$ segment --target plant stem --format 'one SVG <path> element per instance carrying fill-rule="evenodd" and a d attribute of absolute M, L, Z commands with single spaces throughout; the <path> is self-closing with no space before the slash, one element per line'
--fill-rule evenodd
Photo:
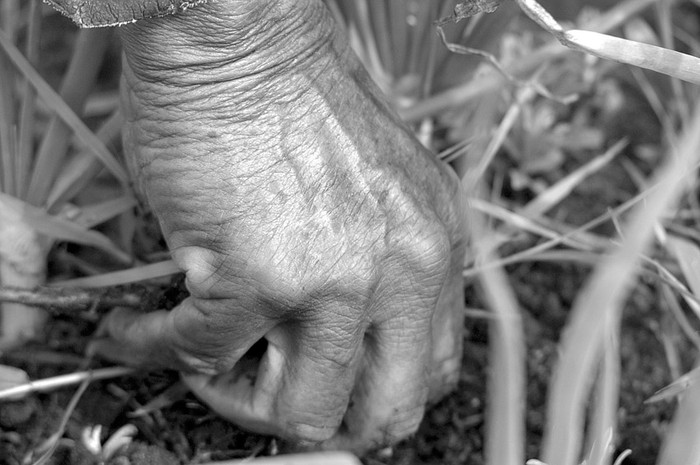
<path fill-rule="evenodd" d="M 141 293 L 115 290 L 88 290 L 82 289 L 48 288 L 43 287 L 34 289 L 7 287 L 0 287 L 0 302 L 20 304 L 48 309 L 52 311 L 65 312 L 88 310 L 94 306 L 99 305 L 107 307 L 112 307 L 116 306 L 136 308 L 142 304 L 143 300 Z"/>
<path fill-rule="evenodd" d="M 136 369 L 124 367 L 110 367 L 112 368 L 99 369 L 74 373 L 41 380 L 34 381 L 6 389 L 0 391 L 0 401 L 5 400 L 10 400 L 33 393 L 42 392 L 50 392 L 65 387 L 85 382 L 98 381 L 124 377 L 133 375 L 138 372 Z"/>

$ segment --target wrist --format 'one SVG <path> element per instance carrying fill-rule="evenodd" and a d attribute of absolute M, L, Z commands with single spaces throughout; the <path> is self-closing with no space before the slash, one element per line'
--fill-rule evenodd
<path fill-rule="evenodd" d="M 209 2 L 177 15 L 143 20 L 120 28 L 126 59 L 136 78 L 145 81 L 184 86 L 212 82 L 234 82 L 239 79 L 259 76 L 264 78 L 283 74 L 288 67 L 297 66 L 312 56 L 319 46 L 330 41 L 336 27 L 321 0 L 209 0 Z"/>

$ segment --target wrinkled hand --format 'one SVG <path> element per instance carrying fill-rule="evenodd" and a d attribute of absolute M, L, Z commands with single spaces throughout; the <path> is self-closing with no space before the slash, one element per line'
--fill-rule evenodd
<path fill-rule="evenodd" d="M 253 431 L 278 435 L 297 444 L 360 450 L 397 441 L 416 430 L 428 399 L 442 396 L 456 381 L 461 355 L 463 238 L 458 180 L 416 141 L 387 106 L 355 58 L 320 0 L 212 0 L 209 4 L 172 17 L 141 21 L 122 28 L 125 56 L 123 102 L 127 119 L 125 143 L 142 191 L 158 217 L 175 261 L 184 272 L 191 296 L 172 311 L 141 314 L 120 310 L 109 315 L 104 326 L 112 339 L 99 343 L 103 354 L 126 361 L 181 369 L 192 391 L 224 417 Z M 260 339 L 268 343 L 254 377 L 244 376 L 241 358 Z"/>

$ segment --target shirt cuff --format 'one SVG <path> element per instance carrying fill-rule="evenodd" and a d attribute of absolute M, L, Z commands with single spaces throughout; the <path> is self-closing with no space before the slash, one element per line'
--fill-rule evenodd
<path fill-rule="evenodd" d="M 208 0 L 43 0 L 63 14 L 69 17 L 80 27 L 99 27 L 121 25 L 135 22 L 141 19 L 168 15 L 177 13 L 206 2 Z"/>

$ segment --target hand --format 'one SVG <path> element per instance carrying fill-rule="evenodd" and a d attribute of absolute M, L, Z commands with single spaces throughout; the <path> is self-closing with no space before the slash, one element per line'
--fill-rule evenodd
<path fill-rule="evenodd" d="M 350 50 L 321 0 L 219 0 L 177 16 L 137 22 L 121 29 L 125 51 L 123 101 L 126 116 L 125 146 L 144 194 L 159 219 L 174 260 L 184 272 L 191 296 L 170 312 L 137 313 L 117 310 L 104 323 L 111 339 L 100 343 L 102 354 L 132 362 L 180 369 L 193 392 L 222 416 L 253 431 L 278 435 L 300 445 L 361 450 L 400 440 L 417 429 L 428 398 L 438 398 L 455 385 L 461 359 L 463 227 L 458 179 L 416 141 L 387 105 Z M 267 343 L 254 378 L 243 376 L 241 358 L 261 339 Z"/>

